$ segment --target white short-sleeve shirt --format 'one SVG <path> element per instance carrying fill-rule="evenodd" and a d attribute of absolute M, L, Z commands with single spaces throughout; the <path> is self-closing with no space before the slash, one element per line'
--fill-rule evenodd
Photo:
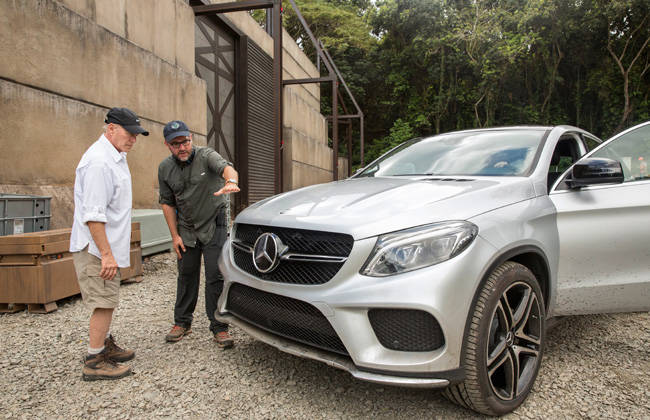
<path fill-rule="evenodd" d="M 118 151 L 103 134 L 83 155 L 76 169 L 74 192 L 74 218 L 70 241 L 70 252 L 82 251 L 88 244 L 88 253 L 101 258 L 100 252 L 93 240 L 86 222 L 105 222 L 106 235 L 114 257 L 119 267 L 130 267 L 130 248 L 132 193 L 131 177 L 126 158 L 126 153 Z"/>

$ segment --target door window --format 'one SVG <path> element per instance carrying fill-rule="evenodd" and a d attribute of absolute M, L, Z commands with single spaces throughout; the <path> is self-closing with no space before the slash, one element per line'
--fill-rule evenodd
<path fill-rule="evenodd" d="M 650 179 L 648 167 L 648 162 L 650 159 L 650 123 L 627 133 L 607 144 L 603 147 L 592 154 L 591 157 L 599 157 L 612 159 L 620 162 L 622 166 L 624 175 L 624 182 L 632 182 L 642 180 Z"/>
<path fill-rule="evenodd" d="M 551 160 L 548 173 L 547 181 L 548 189 L 549 191 L 559 176 L 578 160 L 582 153 L 580 151 L 573 136 L 567 136 L 559 140 L 554 150 Z"/>

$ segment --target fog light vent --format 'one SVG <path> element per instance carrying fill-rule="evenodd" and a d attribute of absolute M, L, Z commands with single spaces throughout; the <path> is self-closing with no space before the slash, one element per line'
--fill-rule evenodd
<path fill-rule="evenodd" d="M 369 309 L 368 314 L 369 320 L 378 339 L 383 346 L 391 350 L 417 352 L 432 351 L 444 346 L 444 337 L 439 324 L 435 318 L 427 312 L 419 310 L 395 309 Z"/>
<path fill-rule="evenodd" d="M 348 356 L 348 352 L 330 323 L 324 315 L 314 306 L 306 302 L 284 296 L 262 291 L 239 283 L 234 283 L 229 290 L 227 304 L 227 310 L 234 315 L 258 327 L 284 337 L 329 351 Z"/>

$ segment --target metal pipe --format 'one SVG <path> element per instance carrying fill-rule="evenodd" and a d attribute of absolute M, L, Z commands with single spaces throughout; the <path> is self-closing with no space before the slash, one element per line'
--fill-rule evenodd
<path fill-rule="evenodd" d="M 322 58 L 325 65 L 329 73 L 332 78 L 334 75 L 334 71 L 331 65 L 328 61 L 325 56 L 313 34 L 304 18 L 300 12 L 294 0 L 289 0 L 295 13 L 309 37 L 312 43 L 316 49 L 318 55 Z"/>
<path fill-rule="evenodd" d="M 352 165 L 352 130 L 351 121 L 347 120 L 347 136 L 348 168 L 348 177 L 350 177 L 352 173 L 351 167 Z"/>
<path fill-rule="evenodd" d="M 365 166 L 364 161 L 364 116 L 362 113 L 360 116 L 360 165 L 361 167 Z"/>
<path fill-rule="evenodd" d="M 327 82 L 331 82 L 336 79 L 332 78 L 334 77 L 326 76 L 327 77 L 313 78 L 295 79 L 291 79 L 283 80 L 282 84 L 286 85 L 299 84 L 316 83 Z"/>
<path fill-rule="evenodd" d="M 348 162 L 347 169 L 347 177 L 351 176 L 352 152 L 352 136 L 351 138 L 352 132 L 351 122 L 348 118 L 346 121 L 345 119 L 346 131 L 347 153 Z M 341 104 L 344 113 L 348 115 L 348 110 L 343 97 L 341 94 L 340 89 L 337 88 L 337 95 Z"/>
<path fill-rule="evenodd" d="M 348 94 L 359 114 L 363 114 L 360 108 L 342 76 L 327 50 L 321 45 L 322 51 L 327 57 L 330 62 L 332 67 L 338 78 L 342 83 Z"/>
<path fill-rule="evenodd" d="M 332 83 L 332 125 L 333 147 L 333 181 L 338 181 L 338 103 L 337 88 L 338 84 L 335 80 Z"/>
<path fill-rule="evenodd" d="M 337 93 L 342 109 L 343 107 L 343 111 L 345 114 L 349 114 L 343 97 L 341 94 L 340 89 L 339 90 L 337 86 Z M 340 116 L 339 117 L 340 119 Z"/>
<path fill-rule="evenodd" d="M 226 13 L 231 12 L 252 10 L 257 9 L 270 8 L 274 6 L 274 0 L 244 0 L 227 3 L 191 6 L 195 16 L 208 15 L 218 13 Z"/>
<path fill-rule="evenodd" d="M 336 74 L 339 79 L 343 84 L 345 89 L 356 108 L 360 119 L 360 158 L 361 166 L 364 167 L 364 153 L 363 149 L 364 145 L 364 115 L 342 76 L 339 71 L 326 49 L 322 48 L 323 53 L 327 57 L 331 64 Z"/>
<path fill-rule="evenodd" d="M 358 114 L 341 114 L 343 115 L 338 115 L 338 119 L 349 119 L 358 118 L 361 116 Z M 332 116 L 326 116 L 327 121 L 332 119 Z"/>
<path fill-rule="evenodd" d="M 272 10 L 271 8 L 267 8 L 265 12 L 266 12 L 265 21 L 265 29 L 267 33 L 271 36 L 273 35 L 273 31 L 272 27 L 273 23 L 272 18 Z"/>
<path fill-rule="evenodd" d="M 282 176 L 281 157 L 282 135 L 283 118 L 282 113 L 283 76 L 282 53 L 282 0 L 273 0 L 272 19 L 272 25 L 274 52 L 273 61 L 273 96 L 274 118 L 274 140 L 275 144 L 274 151 L 275 157 L 274 161 L 275 173 L 275 190 L 276 194 L 282 192 Z"/>

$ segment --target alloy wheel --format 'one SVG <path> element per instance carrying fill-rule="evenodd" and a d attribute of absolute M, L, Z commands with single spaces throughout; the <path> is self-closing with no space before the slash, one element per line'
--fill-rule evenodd
<path fill-rule="evenodd" d="M 498 398 L 507 401 L 517 398 L 535 378 L 541 346 L 542 320 L 540 314 L 540 303 L 536 294 L 528 284 L 523 282 L 518 282 L 511 285 L 502 294 L 493 312 L 487 343 L 487 372 L 491 389 Z"/>

